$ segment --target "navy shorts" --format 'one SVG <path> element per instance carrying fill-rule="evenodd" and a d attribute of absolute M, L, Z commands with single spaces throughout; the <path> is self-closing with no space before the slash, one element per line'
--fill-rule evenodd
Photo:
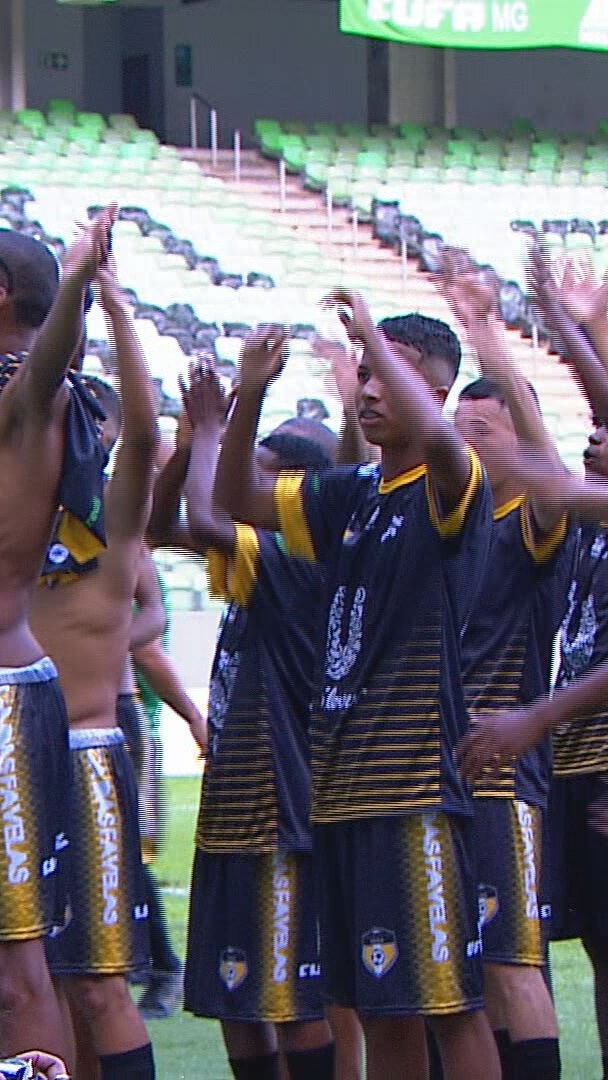
<path fill-rule="evenodd" d="M 505 798 L 478 798 L 474 799 L 475 819 L 475 836 L 478 862 L 480 917 L 482 928 L 483 956 L 485 961 L 543 967 L 546 959 L 542 926 L 543 916 L 549 914 L 541 898 L 542 810 L 520 800 Z"/>
<path fill-rule="evenodd" d="M 196 850 L 191 890 L 185 982 L 184 1008 L 195 1015 L 228 1021 L 267 1022 L 311 1021 L 323 1018 L 318 920 L 312 856 L 305 854 L 211 854 Z"/>
<path fill-rule="evenodd" d="M 39 938 L 66 920 L 66 864 L 69 845 L 69 823 L 70 763 L 67 714 L 55 667 L 47 657 L 25 668 L 0 668 L 0 808 L 3 841 L 0 845 L 0 941 L 7 942 Z"/>
<path fill-rule="evenodd" d="M 608 775 L 596 773 L 553 778 L 549 809 L 549 867 L 552 908 L 552 940 L 561 940 L 580 937 L 599 947 L 608 955 L 608 838 L 593 826 L 594 806 L 608 803 Z"/>
<path fill-rule="evenodd" d="M 320 895 L 322 958 L 326 994 L 329 1002 L 354 1009 L 362 1016 L 449 1015 L 483 1007 L 483 984 L 478 912 L 477 879 L 472 827 L 470 820 L 433 812 L 389 818 L 366 819 L 315 826 L 314 844 Z"/>
<path fill-rule="evenodd" d="M 70 737 L 73 778 L 71 797 L 71 841 L 68 874 L 69 907 L 66 927 L 47 938 L 47 958 L 52 974 L 62 976 L 123 974 L 149 967 L 148 911 L 139 840 L 137 793 L 134 769 L 126 751 L 122 730 L 116 729 L 71 730 Z"/>

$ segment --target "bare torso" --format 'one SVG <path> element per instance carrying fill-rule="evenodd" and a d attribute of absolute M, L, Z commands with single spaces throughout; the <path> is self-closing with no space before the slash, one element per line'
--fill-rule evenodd
<path fill-rule="evenodd" d="M 64 453 L 64 422 L 68 393 L 67 385 L 61 389 L 52 408 L 50 423 L 42 423 L 27 417 L 15 404 L 15 388 L 9 383 L 0 397 L 0 585 L 0 667 L 18 667 L 28 665 L 41 657 L 44 651 L 28 623 L 28 608 L 44 559 L 57 508 L 58 491 Z"/>
<path fill-rule="evenodd" d="M 99 559 L 98 568 L 69 583 L 52 587 L 39 586 L 34 597 L 31 618 L 34 633 L 57 667 L 66 702 L 70 727 L 104 728 L 116 726 L 116 697 L 123 687 L 122 679 L 129 647 L 133 597 L 137 576 L 140 541 L 113 541 L 109 537 L 107 550 Z"/>

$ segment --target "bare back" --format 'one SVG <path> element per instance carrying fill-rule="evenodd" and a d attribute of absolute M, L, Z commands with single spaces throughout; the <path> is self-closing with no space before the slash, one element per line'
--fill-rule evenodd
<path fill-rule="evenodd" d="M 20 403 L 19 388 L 22 372 L 18 372 L 0 395 L 0 579 L 0 666 L 24 666 L 41 657 L 43 651 L 28 624 L 28 607 L 44 560 L 56 513 L 64 450 L 64 423 L 69 390 L 66 385 L 60 389 L 46 417 L 28 415 Z"/>

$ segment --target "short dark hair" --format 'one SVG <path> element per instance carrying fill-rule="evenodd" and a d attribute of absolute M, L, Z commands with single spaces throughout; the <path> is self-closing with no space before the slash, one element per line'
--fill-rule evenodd
<path fill-rule="evenodd" d="M 80 382 L 95 399 L 105 414 L 106 418 L 114 421 L 119 430 L 122 423 L 122 412 L 119 394 L 109 383 L 92 374 L 80 374 Z"/>
<path fill-rule="evenodd" d="M 453 384 L 458 374 L 462 353 L 459 339 L 449 325 L 441 320 L 415 313 L 385 318 L 378 325 L 388 339 L 396 343 L 413 347 L 419 350 L 425 359 L 438 359 L 444 362 L 449 378 L 449 385 Z"/>
<path fill-rule="evenodd" d="M 260 441 L 260 445 L 277 454 L 282 469 L 314 469 L 327 468 L 335 463 L 338 445 L 338 437 L 322 422 L 302 417 L 295 417 L 282 424 L 268 436 Z"/>
<path fill-rule="evenodd" d="M 506 406 L 506 400 L 504 392 L 498 382 L 486 377 L 481 377 L 465 386 L 459 394 L 459 400 L 476 400 L 493 399 L 499 402 L 502 406 Z M 532 383 L 526 379 L 527 384 L 538 408 L 540 411 L 540 404 L 537 392 Z"/>
<path fill-rule="evenodd" d="M 15 320 L 18 325 L 36 329 L 41 326 L 48 314 L 55 298 L 59 283 L 59 264 L 54 254 L 45 244 L 30 236 L 11 229 L 0 229 L 0 280 L 8 291 L 14 306 Z"/>

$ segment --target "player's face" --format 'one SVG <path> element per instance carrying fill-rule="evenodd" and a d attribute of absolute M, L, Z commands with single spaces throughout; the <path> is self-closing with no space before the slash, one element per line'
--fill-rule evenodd
<path fill-rule="evenodd" d="M 391 408 L 390 399 L 383 384 L 373 373 L 367 357 L 367 351 L 363 350 L 358 369 L 358 383 L 356 403 L 359 422 L 365 437 L 369 443 L 383 447 L 396 447 L 407 448 L 411 442 L 409 434 L 395 415 Z M 390 341 L 390 347 L 393 352 L 404 359 L 426 378 L 421 351 L 414 347 Z"/>
<path fill-rule="evenodd" d="M 589 439 L 588 445 L 584 452 L 584 463 L 585 473 L 589 478 L 598 477 L 604 479 L 608 478 L 608 422 L 603 421 L 597 423 Z"/>
<path fill-rule="evenodd" d="M 492 398 L 486 398 L 477 400 L 465 398 L 459 401 L 454 418 L 455 427 L 461 436 L 477 453 L 487 472 L 490 483 L 493 489 L 504 481 L 508 472 L 508 462 L 513 456 L 517 441 L 508 410 L 498 401 Z"/>

